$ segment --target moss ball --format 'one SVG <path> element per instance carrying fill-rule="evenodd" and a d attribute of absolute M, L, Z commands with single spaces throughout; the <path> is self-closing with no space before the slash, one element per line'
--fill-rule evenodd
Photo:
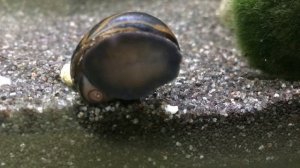
<path fill-rule="evenodd" d="M 294 80 L 300 80 L 300 0 L 234 0 L 232 5 L 234 16 L 234 29 L 237 37 L 237 41 L 242 52 L 242 54 L 248 58 L 250 65 L 256 68 L 260 69 L 264 72 L 276 77 Z"/>

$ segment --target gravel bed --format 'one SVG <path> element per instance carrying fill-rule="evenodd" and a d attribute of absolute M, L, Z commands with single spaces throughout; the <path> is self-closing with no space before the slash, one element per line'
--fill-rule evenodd
<path fill-rule="evenodd" d="M 182 163 L 196 167 L 203 165 L 228 165 L 231 161 L 236 165 L 248 165 L 252 162 L 266 162 L 278 160 L 283 163 L 300 160 L 300 82 L 285 81 L 266 76 L 248 66 L 247 61 L 242 57 L 234 44 L 233 35 L 219 23 L 215 13 L 220 1 L 216 0 L 174 0 L 158 1 L 154 0 L 144 1 L 135 0 L 123 1 L 98 1 L 94 0 L 84 1 L 41 1 L 37 0 L 16 2 L 3 0 L 0 5 L 0 135 L 3 142 L 0 146 L 4 152 L 0 154 L 1 165 L 8 164 L 11 158 L 1 161 L 1 158 L 9 157 L 7 153 L 14 153 L 14 148 L 6 143 L 21 143 L 20 147 L 26 151 L 25 144 L 34 144 L 27 157 L 21 153 L 19 159 L 29 158 L 23 165 L 40 167 L 41 158 L 32 154 L 34 150 L 41 151 L 51 151 L 48 156 L 41 154 L 45 162 L 49 161 L 51 165 L 75 167 L 84 163 L 97 165 L 99 160 L 96 155 L 90 153 L 95 147 L 85 148 L 94 142 L 94 136 L 108 138 L 109 145 L 98 143 L 94 145 L 114 153 L 118 158 L 118 152 L 124 148 L 115 149 L 115 145 L 125 146 L 133 142 L 141 143 L 147 142 L 146 146 L 152 146 L 155 150 L 153 157 L 158 157 L 173 167 L 182 167 Z M 75 92 L 62 83 L 59 74 L 63 65 L 70 61 L 72 53 L 83 34 L 104 17 L 122 11 L 142 11 L 154 15 L 167 23 L 177 36 L 182 51 L 183 59 L 179 76 L 176 80 L 156 90 L 153 94 L 136 101 L 116 101 L 95 106 L 85 104 Z M 142 160 L 145 153 L 139 154 L 140 150 L 127 153 L 127 157 L 135 160 L 130 154 Z M 104 168 L 111 164 L 109 160 L 100 160 Z M 59 149 L 60 144 L 63 150 L 58 157 L 53 149 Z M 149 157 L 146 162 L 154 165 L 154 161 Z M 161 141 L 162 149 L 154 148 Z M 132 143 L 130 148 L 136 150 L 135 143 Z M 112 143 L 111 139 L 118 139 L 116 144 Z M 47 137 L 52 140 L 43 142 Z M 20 152 L 20 148 L 16 148 L 16 153 Z M 140 149 L 147 149 L 144 144 Z M 60 155 L 67 160 L 60 160 Z M 12 165 L 17 164 L 13 158 Z M 69 139 L 73 139 L 70 147 Z M 97 134 L 89 135 L 90 131 Z M 78 159 L 87 157 L 91 159 Z M 165 148 L 169 150 L 160 151 Z"/>

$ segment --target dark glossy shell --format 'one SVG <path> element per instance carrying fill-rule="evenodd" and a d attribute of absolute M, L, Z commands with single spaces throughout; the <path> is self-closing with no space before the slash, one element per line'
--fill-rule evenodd
<path fill-rule="evenodd" d="M 104 93 L 107 97 L 127 100 L 136 99 L 145 96 L 150 93 L 158 87 L 172 80 L 177 77 L 180 68 L 181 56 L 179 46 L 176 38 L 169 28 L 163 22 L 156 18 L 145 13 L 135 12 L 129 12 L 111 16 L 104 19 L 92 28 L 82 39 L 75 50 L 71 60 L 71 76 L 74 82 L 74 86 L 82 94 L 83 77 L 86 77 L 90 83 Z"/>

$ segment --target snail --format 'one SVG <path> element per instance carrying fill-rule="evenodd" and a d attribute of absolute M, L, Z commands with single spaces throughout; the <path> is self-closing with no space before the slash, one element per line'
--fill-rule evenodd
<path fill-rule="evenodd" d="M 128 100 L 134 100 L 146 96 L 159 87 L 175 79 L 178 75 L 180 67 L 180 63 L 182 58 L 178 41 L 173 33 L 166 24 L 157 18 L 148 14 L 140 12 L 125 12 L 127 13 L 116 14 L 104 19 L 97 24 L 87 33 L 84 36 L 76 48 L 72 56 L 70 65 L 66 65 L 61 72 L 61 79 L 78 91 L 83 99 L 89 103 L 101 103 L 115 99 Z"/>

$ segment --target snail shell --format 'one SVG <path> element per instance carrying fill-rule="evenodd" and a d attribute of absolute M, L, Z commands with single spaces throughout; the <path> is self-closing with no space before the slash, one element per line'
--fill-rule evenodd
<path fill-rule="evenodd" d="M 98 103 L 114 99 L 118 99 L 131 100 L 140 98 L 152 92 L 158 87 L 169 82 L 177 77 L 180 67 L 181 57 L 179 45 L 175 36 L 168 27 L 160 20 L 146 13 L 134 12 L 125 13 L 113 15 L 104 19 L 93 27 L 82 39 L 75 50 L 71 59 L 71 76 L 73 83 L 73 87 L 78 90 L 83 98 L 90 103 Z"/>

